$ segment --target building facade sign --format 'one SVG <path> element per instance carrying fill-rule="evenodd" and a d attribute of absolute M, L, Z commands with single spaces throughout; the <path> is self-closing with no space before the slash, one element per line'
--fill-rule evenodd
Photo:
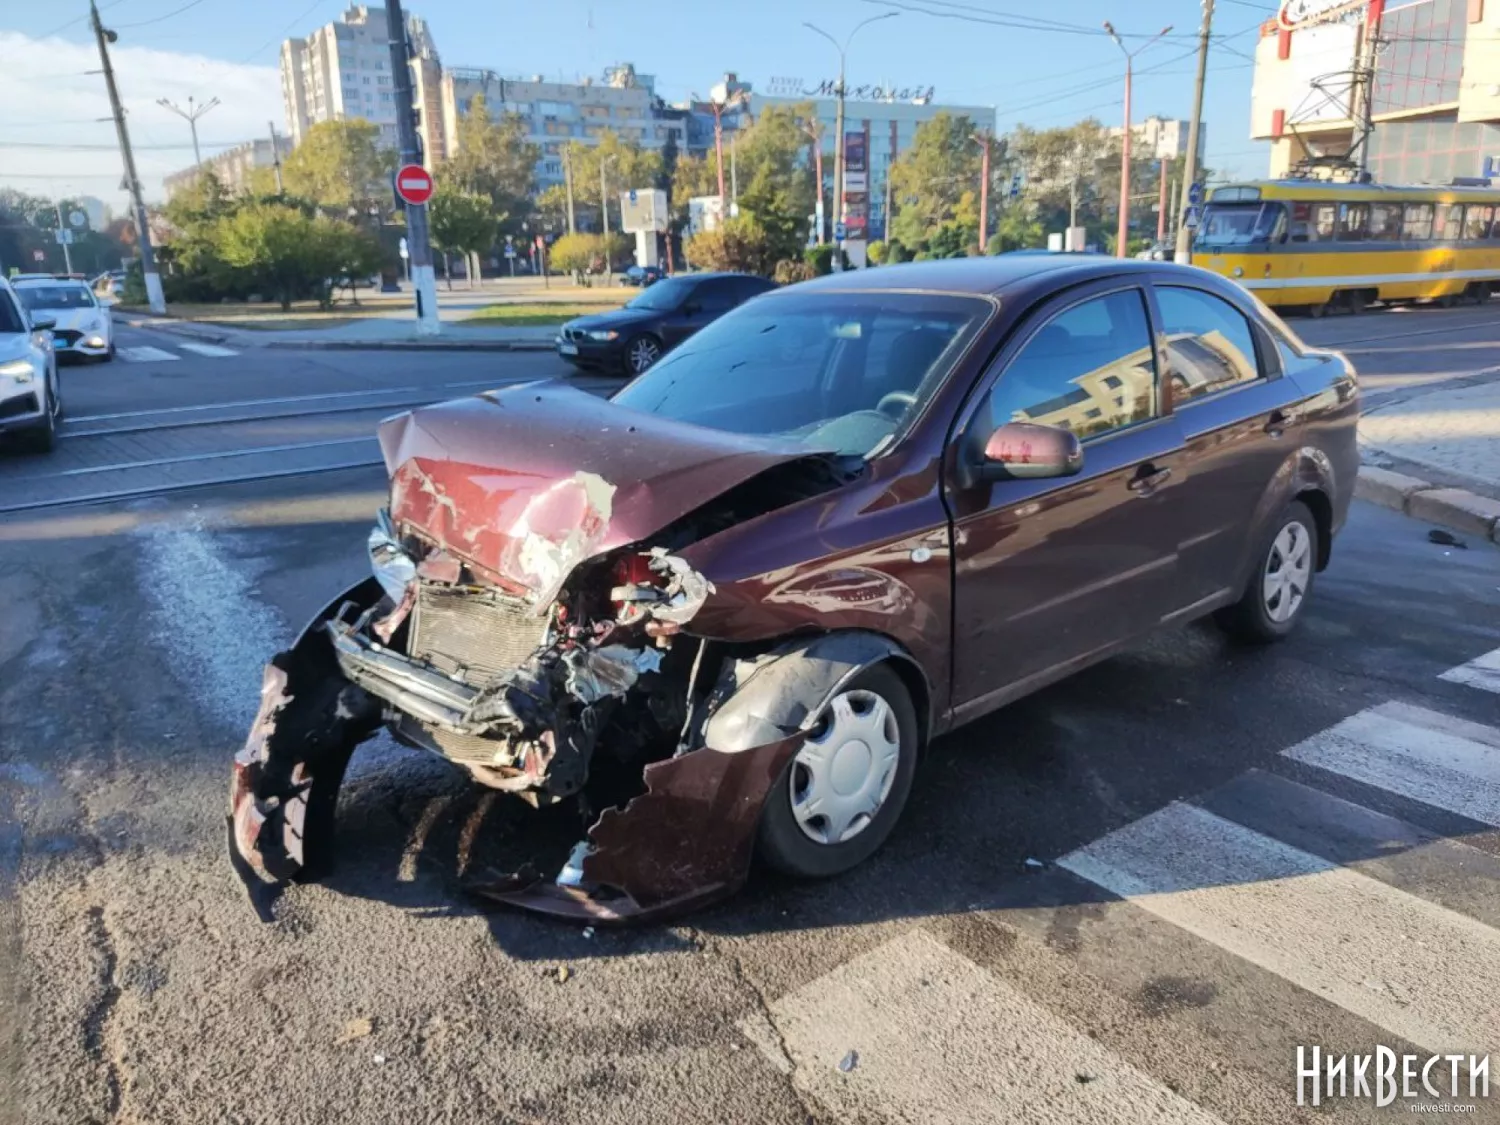
<path fill-rule="evenodd" d="M 1282 0 L 1277 17 L 1277 24 L 1283 30 L 1292 30 L 1335 21 L 1350 16 L 1366 7 L 1368 0 Z"/>
<path fill-rule="evenodd" d="M 900 87 L 875 84 L 844 87 L 846 99 L 857 101 L 887 101 L 926 104 L 935 98 L 935 87 L 917 85 Z M 802 78 L 777 76 L 769 80 L 766 91 L 769 96 L 788 97 L 830 98 L 838 95 L 838 79 L 826 79 L 813 86 L 807 85 Z"/>

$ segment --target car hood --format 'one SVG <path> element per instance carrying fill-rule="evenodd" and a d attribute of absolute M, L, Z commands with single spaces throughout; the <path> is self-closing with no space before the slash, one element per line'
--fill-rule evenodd
<path fill-rule="evenodd" d="M 413 531 L 470 564 L 499 585 L 541 606 L 550 605 L 576 564 L 613 549 L 644 540 L 725 491 L 774 466 L 821 455 L 789 440 L 732 434 L 635 411 L 560 383 L 548 381 L 523 384 L 402 414 L 383 422 L 379 436 L 391 483 L 391 516 L 399 527 Z"/>
<path fill-rule="evenodd" d="M 564 327 L 580 331 L 611 329 L 622 331 L 630 327 L 648 322 L 661 315 L 661 310 L 636 309 L 621 307 L 621 308 L 577 318 L 568 322 Z"/>

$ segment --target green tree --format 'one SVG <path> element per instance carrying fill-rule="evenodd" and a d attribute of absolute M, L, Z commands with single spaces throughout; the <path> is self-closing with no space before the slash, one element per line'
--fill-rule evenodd
<path fill-rule="evenodd" d="M 473 287 L 477 271 L 473 267 L 473 258 L 494 246 L 499 226 L 506 216 L 495 214 L 491 197 L 475 192 L 467 192 L 450 185 L 444 184 L 439 186 L 429 204 L 429 220 L 432 242 L 444 253 L 446 266 L 449 253 L 465 254 L 468 267 L 469 286 Z"/>
<path fill-rule="evenodd" d="M 977 212 L 972 201 L 980 180 L 981 164 L 979 148 L 973 142 L 974 122 L 966 116 L 942 112 L 918 126 L 910 148 L 891 167 L 892 195 L 899 209 L 891 225 L 893 235 L 908 247 L 924 245 L 944 223 L 955 220 L 967 227 L 971 216 L 977 231 Z M 958 214 L 967 194 L 969 214 Z M 945 244 L 952 242 L 952 231 L 944 236 Z"/>
<path fill-rule="evenodd" d="M 778 258 L 771 250 L 769 237 L 765 229 L 752 216 L 742 215 L 725 221 L 712 231 L 704 231 L 691 238 L 685 246 L 685 252 L 694 267 L 712 270 L 729 270 L 773 276 Z"/>
<path fill-rule="evenodd" d="M 495 120 L 484 97 L 480 95 L 471 99 L 466 112 L 457 122 L 455 154 L 439 171 L 439 183 L 445 182 L 462 192 L 488 196 L 501 233 L 516 234 L 520 221 L 529 214 L 535 190 L 535 167 L 541 155 L 540 149 L 525 140 L 526 126 L 522 118 L 514 114 L 506 114 Z"/>
<path fill-rule="evenodd" d="M 219 222 L 216 232 L 219 254 L 228 265 L 246 271 L 275 295 L 283 309 L 289 309 L 293 301 L 308 294 L 316 295 L 325 308 L 330 298 L 329 281 L 347 276 L 352 268 L 365 264 L 357 238 L 369 239 L 350 224 L 319 215 L 311 216 L 299 208 L 280 203 L 256 203 L 242 207 Z"/>
<path fill-rule="evenodd" d="M 738 201 L 742 215 L 753 217 L 766 234 L 772 260 L 799 257 L 806 243 L 807 216 L 813 212 L 815 196 L 814 176 L 805 159 L 808 141 L 800 123 L 813 112 L 810 104 L 767 107 L 756 122 L 740 134 L 733 147 L 741 189 Z"/>
<path fill-rule="evenodd" d="M 619 199 L 621 193 L 631 189 L 652 189 L 663 174 L 662 156 L 658 151 L 644 149 L 636 142 L 624 139 L 611 130 L 604 130 L 592 146 L 571 141 L 568 152 L 575 204 L 598 208 L 602 190 L 607 187 L 611 229 L 620 230 Z M 601 166 L 605 171 L 601 183 Z"/>
<path fill-rule="evenodd" d="M 353 212 L 360 215 L 368 214 L 372 209 L 387 210 L 392 207 L 390 179 L 395 167 L 396 153 L 381 146 L 379 127 L 361 118 L 320 122 L 312 125 L 304 139 L 283 162 L 283 178 L 287 193 L 307 198 L 332 214 L 343 218 Z"/>

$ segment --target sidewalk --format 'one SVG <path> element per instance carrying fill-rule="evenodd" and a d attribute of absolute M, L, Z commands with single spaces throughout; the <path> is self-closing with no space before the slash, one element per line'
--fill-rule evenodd
<path fill-rule="evenodd" d="M 1500 543 L 1500 371 L 1484 371 L 1473 376 L 1478 381 L 1413 395 L 1374 407 L 1361 418 L 1359 429 L 1364 464 L 1360 473 L 1358 493 L 1364 499 Z"/>
<path fill-rule="evenodd" d="M 408 309 L 400 315 L 367 318 L 335 327 L 299 329 L 253 330 L 184 320 L 126 314 L 125 323 L 131 327 L 145 328 L 243 348 L 276 348 L 301 350 L 378 348 L 383 349 L 487 351 L 551 351 L 557 332 L 557 326 L 516 327 L 475 325 L 443 319 L 441 336 L 431 337 L 417 336 L 415 318 Z"/>

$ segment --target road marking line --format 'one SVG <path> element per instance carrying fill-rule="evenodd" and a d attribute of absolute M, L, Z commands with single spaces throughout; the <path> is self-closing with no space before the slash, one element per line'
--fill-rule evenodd
<path fill-rule="evenodd" d="M 182 342 L 176 346 L 206 357 L 216 358 L 237 356 L 239 352 L 235 350 L 215 345 L 202 343 Z"/>
<path fill-rule="evenodd" d="M 129 362 L 177 361 L 181 359 L 179 355 L 162 349 L 146 345 L 127 347 L 117 349 L 118 356 Z"/>
<path fill-rule="evenodd" d="M 1500 932 L 1465 916 L 1187 804 L 1175 803 L 1061 858 L 1058 865 L 1213 944 L 1433 1052 L 1470 1051 L 1494 1038 L 1494 1010 L 1488 999 L 1500 995 Z"/>
<path fill-rule="evenodd" d="M 759 1013 L 741 1022 L 741 1028 L 780 1070 L 792 1066 L 794 1083 L 830 1109 L 833 1120 L 978 1121 L 1086 1121 L 1094 1125 L 1222 1125 L 1219 1118 L 1177 1094 L 1033 1000 L 925 932 L 915 928 L 790 993 L 771 1005 L 774 1028 Z"/>
<path fill-rule="evenodd" d="M 1500 731 L 1454 719 L 1419 707 L 1390 703 L 1359 713 L 1283 752 L 1283 756 L 1486 823 L 1500 827 Z"/>
<path fill-rule="evenodd" d="M 1457 683 L 1500 694 L 1500 649 L 1496 649 L 1441 674 L 1439 678 L 1448 682 Z"/>

